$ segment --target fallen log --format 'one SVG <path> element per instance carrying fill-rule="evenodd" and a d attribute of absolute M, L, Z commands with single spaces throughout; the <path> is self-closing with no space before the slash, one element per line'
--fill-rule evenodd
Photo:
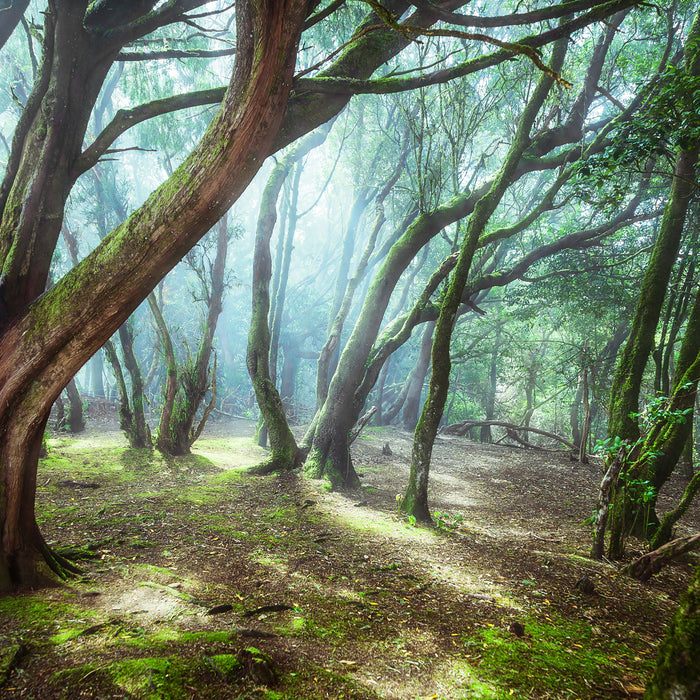
<path fill-rule="evenodd" d="M 635 560 L 624 569 L 625 573 L 642 582 L 648 581 L 651 577 L 673 561 L 689 551 L 700 548 L 700 533 L 687 537 L 675 539 Z"/>
<path fill-rule="evenodd" d="M 518 431 L 529 432 L 547 437 L 556 441 L 562 443 L 572 450 L 577 450 L 576 446 L 571 442 L 553 433 L 535 428 L 517 425 L 502 421 L 480 421 L 467 420 L 446 426 L 440 430 L 441 433 L 457 435 L 464 435 L 473 428 L 487 426 L 502 427 L 506 429 L 508 436 L 513 438 L 525 446 L 533 448 L 536 447 L 520 438 L 516 438 L 514 432 Z"/>

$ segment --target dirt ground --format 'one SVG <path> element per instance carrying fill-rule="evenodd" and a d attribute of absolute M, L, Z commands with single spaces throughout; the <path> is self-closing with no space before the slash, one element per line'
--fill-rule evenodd
<path fill-rule="evenodd" d="M 265 454 L 252 443 L 252 422 L 214 420 L 191 456 L 167 460 L 155 452 L 127 449 L 108 405 L 94 411 L 85 434 L 54 437 L 39 472 L 38 511 L 41 530 L 54 547 L 71 547 L 85 573 L 59 586 L 0 600 L 0 642 L 12 659 L 0 668 L 0 698 L 482 698 L 639 698 L 653 666 L 656 648 L 697 561 L 692 555 L 643 585 L 621 574 L 619 565 L 589 560 L 592 516 L 601 464 L 576 465 L 567 454 L 479 444 L 460 437 L 439 436 L 432 461 L 430 500 L 438 528 L 423 528 L 397 515 L 396 498 L 406 487 L 412 435 L 395 429 L 367 429 L 352 448 L 363 487 L 354 493 L 334 493 L 296 474 L 254 478 L 244 472 Z M 698 530 L 700 511 L 695 505 L 679 529 L 679 535 Z M 683 483 L 675 480 L 661 498 L 661 511 L 682 493 Z M 585 575 L 593 585 L 593 592 L 583 592 L 576 584 Z M 630 543 L 630 558 L 642 552 L 640 544 Z"/>

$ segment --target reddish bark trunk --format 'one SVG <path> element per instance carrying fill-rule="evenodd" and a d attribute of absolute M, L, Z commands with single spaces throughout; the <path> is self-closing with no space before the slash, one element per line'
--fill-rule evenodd
<path fill-rule="evenodd" d="M 221 108 L 197 148 L 170 179 L 164 183 L 132 217 L 106 237 L 99 246 L 49 292 L 32 302 L 38 288 L 32 271 L 29 278 L 16 277 L 21 284 L 6 297 L 0 342 L 0 517 L 2 544 L 0 551 L 0 590 L 34 583 L 41 574 L 37 564 L 45 560 L 60 574 L 66 571 L 50 553 L 39 534 L 34 515 L 34 499 L 38 453 L 50 407 L 70 378 L 113 334 L 155 285 L 234 202 L 250 181 L 271 149 L 287 103 L 298 42 L 307 7 L 307 0 L 259 1 L 237 6 L 238 50 L 232 81 Z M 4 226 L 15 212 L 6 209 L 0 234 L 0 259 L 13 240 L 14 229 Z M 42 217 L 34 225 L 42 241 L 54 235 L 51 228 L 57 224 Z M 50 194 L 36 192 L 45 199 L 59 196 L 52 184 Z M 44 265 L 44 255 L 38 255 L 38 269 Z M 66 167 L 54 161 L 54 168 Z"/>

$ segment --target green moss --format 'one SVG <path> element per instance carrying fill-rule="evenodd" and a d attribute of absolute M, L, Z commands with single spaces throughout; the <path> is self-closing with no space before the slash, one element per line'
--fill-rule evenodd
<path fill-rule="evenodd" d="M 57 629 L 60 621 L 72 620 L 69 625 L 70 629 L 78 627 L 82 629 L 90 624 L 94 617 L 92 612 L 83 608 L 70 604 L 58 601 L 47 600 L 32 596 L 0 597 L 0 618 L 6 618 L 16 620 L 21 620 L 23 627 L 28 631 L 44 632 Z"/>
<path fill-rule="evenodd" d="M 496 628 L 484 629 L 474 637 L 462 638 L 469 661 L 477 663 L 480 677 L 509 693 L 513 691 L 517 697 L 532 697 L 555 693 L 557 698 L 576 698 L 590 693 L 590 686 L 607 687 L 621 666 L 636 655 L 634 651 L 607 638 L 599 641 L 593 636 L 589 625 L 579 621 L 569 622 L 562 619 L 546 623 L 533 619 L 523 621 L 526 637 L 518 637 L 509 631 Z"/>

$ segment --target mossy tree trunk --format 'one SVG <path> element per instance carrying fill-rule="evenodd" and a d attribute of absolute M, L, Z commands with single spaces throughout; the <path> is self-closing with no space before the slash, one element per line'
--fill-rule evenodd
<path fill-rule="evenodd" d="M 677 155 L 669 197 L 655 244 L 642 284 L 629 338 L 622 352 L 612 386 L 608 435 L 612 438 L 618 436 L 633 442 L 639 438 L 639 425 L 633 415 L 637 413 L 640 388 L 645 367 L 653 346 L 655 333 L 668 283 L 676 258 L 691 200 L 696 192 L 696 170 L 700 145 L 696 137 L 687 139 L 684 147 Z M 628 467 L 622 477 L 629 485 L 650 473 L 653 487 L 658 489 L 675 465 L 688 438 L 688 429 L 681 423 L 665 426 L 659 423 L 645 440 L 645 444 L 635 455 L 635 462 Z M 647 537 L 646 521 L 657 523 L 652 500 L 650 518 L 639 518 L 642 504 L 630 488 L 622 488 L 617 491 L 612 507 L 609 552 L 610 558 L 619 559 L 623 555 L 625 537 L 636 527 L 636 534 Z M 686 331 L 679 361 L 682 368 L 677 368 L 672 405 L 685 406 L 692 393 L 682 388 L 684 383 L 693 382 L 692 395 L 694 400 L 697 377 L 681 378 L 697 356 L 698 339 L 693 336 L 700 331 L 700 325 L 693 325 L 698 331 Z M 685 73 L 691 78 L 700 77 L 700 13 L 694 19 L 685 44 Z M 688 325 L 700 323 L 700 311 L 697 298 Z M 654 455 L 656 449 L 664 449 L 664 454 Z"/>
<path fill-rule="evenodd" d="M 118 412 L 119 420 L 119 426 L 129 441 L 130 447 L 137 447 L 136 440 L 137 440 L 134 419 L 130 401 L 128 388 L 114 343 L 111 339 L 104 344 L 104 349 L 107 359 L 111 366 L 117 387 L 119 402 L 119 408 Z"/>
<path fill-rule="evenodd" d="M 697 567 L 693 581 L 681 598 L 679 608 L 670 625 L 665 638 L 660 647 L 657 658 L 657 666 L 653 677 L 646 687 L 645 700 L 693 700 L 700 697 L 700 638 L 700 567 Z"/>
<path fill-rule="evenodd" d="M 448 391 L 451 367 L 450 350 L 453 328 L 479 240 L 486 228 L 488 222 L 511 183 L 517 167 L 526 149 L 531 143 L 530 134 L 536 118 L 555 81 L 550 76 L 542 74 L 520 118 L 514 137 L 504 161 L 489 190 L 476 204 L 468 221 L 459 257 L 440 307 L 440 312 L 436 325 L 431 354 L 432 368 L 427 399 L 424 404 L 414 435 L 408 486 L 399 507 L 402 511 L 422 522 L 432 522 L 428 504 L 428 485 L 430 464 L 434 442 L 443 413 Z M 560 41 L 555 44 L 551 61 L 552 71 L 558 71 L 562 68 L 568 42 Z"/>
<path fill-rule="evenodd" d="M 131 407 L 133 419 L 129 439 L 131 447 L 138 448 L 152 447 L 151 433 L 145 416 L 145 396 L 143 386 L 143 380 L 139 364 L 134 351 L 134 340 L 133 319 L 128 319 L 119 329 L 118 334 L 121 346 L 125 366 L 131 380 Z"/>
<path fill-rule="evenodd" d="M 188 356 L 183 363 L 178 364 L 170 334 L 154 294 L 148 296 L 149 305 L 154 316 L 166 359 L 167 374 L 164 401 L 159 424 L 156 445 L 159 450 L 171 455 L 182 455 L 190 453 L 192 445 L 201 434 L 207 419 L 213 407 L 206 406 L 196 426 L 195 420 L 209 389 L 215 392 L 216 374 L 210 374 L 210 364 L 216 327 L 221 312 L 225 287 L 225 270 L 228 247 L 228 218 L 225 214 L 215 227 L 216 237 L 216 251 L 213 263 L 208 270 L 204 264 L 198 268 L 197 276 L 204 288 L 200 290 L 208 305 L 196 356 L 192 358 Z M 198 264 L 193 259 L 191 265 Z"/>
<path fill-rule="evenodd" d="M 273 169 L 262 194 L 255 238 L 252 289 L 252 311 L 246 361 L 258 405 L 265 423 L 269 438 L 271 453 L 268 459 L 255 469 L 260 472 L 288 470 L 300 465 L 302 456 L 287 422 L 282 401 L 270 372 L 270 328 L 269 323 L 270 301 L 270 282 L 272 274 L 270 243 L 277 219 L 277 201 L 283 185 L 294 165 L 314 148 L 324 143 L 331 124 L 305 137 L 286 154 Z"/>
<path fill-rule="evenodd" d="M 690 143 L 677 154 L 669 198 L 654 248 L 643 279 L 629 336 L 622 351 L 612 385 L 608 431 L 609 437 L 617 437 L 634 442 L 639 436 L 638 422 L 630 415 L 637 413 L 642 379 L 647 362 L 654 346 L 655 335 L 662 307 L 683 234 L 689 204 L 696 191 L 695 171 L 698 160 L 698 139 L 690 139 Z M 700 35 L 700 28 L 696 17 L 686 41 L 685 70 L 689 77 L 700 76 L 700 52 L 696 44 Z"/>
<path fill-rule="evenodd" d="M 201 434 L 214 405 L 216 394 L 216 356 L 212 369 L 210 367 L 214 344 L 214 339 L 219 317 L 223 309 L 223 299 L 226 287 L 225 273 L 229 239 L 228 226 L 228 218 L 226 214 L 216 225 L 216 251 L 213 264 L 210 270 L 210 284 L 206 290 L 207 310 L 202 333 L 194 361 L 181 372 L 182 398 L 171 424 L 171 431 L 177 438 L 178 451 L 172 454 L 188 454 L 192 445 Z M 207 391 L 212 391 L 212 401 L 207 406 L 203 406 Z M 203 413 L 195 426 L 195 420 L 201 408 Z"/>
<path fill-rule="evenodd" d="M 156 284 L 231 205 L 248 184 L 271 149 L 285 111 L 300 33 L 307 10 L 307 0 L 255 1 L 237 4 L 237 53 L 231 82 L 221 107 L 201 141 L 184 163 L 126 222 L 118 227 L 47 293 L 43 294 L 71 180 L 80 173 L 70 165 L 78 160 L 90 111 L 109 66 L 124 43 L 134 38 L 135 24 L 119 30 L 82 27 L 87 3 L 56 2 L 49 6 L 43 63 L 35 93 L 30 98 L 18 128 L 25 138 L 17 140 L 0 193 L 2 220 L 0 227 L 0 450 L 0 587 L 4 590 L 42 580 L 41 561 L 63 574 L 67 568 L 47 548 L 37 528 L 34 510 L 37 463 L 44 429 L 52 403 L 79 368 L 109 339 Z M 150 32 L 148 21 L 137 26 L 138 32 Z M 153 22 L 162 17 L 156 9 Z"/>
<path fill-rule="evenodd" d="M 697 292 L 677 361 L 672 397 L 658 419 L 650 428 L 642 443 L 631 452 L 613 507 L 614 520 L 611 525 L 610 555 L 619 558 L 623 551 L 625 538 L 630 532 L 648 540 L 655 536 L 659 521 L 656 511 L 656 504 L 659 491 L 674 470 L 692 434 L 693 415 L 700 372 L 700 290 Z M 634 485 L 641 482 L 648 483 L 653 490 L 642 499 Z M 673 524 L 667 523 L 666 530 Z"/>

